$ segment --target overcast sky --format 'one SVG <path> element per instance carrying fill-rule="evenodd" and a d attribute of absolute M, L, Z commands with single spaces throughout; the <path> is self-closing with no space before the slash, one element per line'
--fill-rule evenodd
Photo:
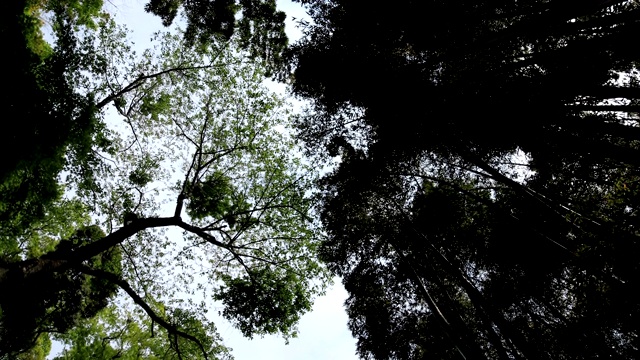
<path fill-rule="evenodd" d="M 311 312 L 303 316 L 298 327 L 298 338 L 290 339 L 288 346 L 282 337 L 274 336 L 257 337 L 252 340 L 246 339 L 234 328 L 222 318 L 215 319 L 216 325 L 225 345 L 232 348 L 236 360 L 251 360 L 255 359 L 266 360 L 274 359 L 283 360 L 303 359 L 316 360 L 355 360 L 355 341 L 346 325 L 348 320 L 343 304 L 347 294 L 339 280 L 335 278 L 335 284 L 328 290 L 326 295 L 317 299 Z M 118 23 L 124 23 L 134 32 L 130 35 L 140 52 L 148 45 L 151 34 L 163 28 L 158 17 L 149 16 L 142 10 L 147 0 L 120 1 L 116 0 L 112 1 L 107 0 L 107 7 Z M 287 13 L 287 33 L 291 41 L 300 37 L 300 31 L 296 29 L 294 20 L 306 17 L 304 10 L 297 4 L 284 0 L 278 0 L 278 7 Z M 278 92 L 284 92 L 284 86 L 280 84 L 271 87 Z M 59 345 L 55 343 L 50 358 L 60 350 Z"/>

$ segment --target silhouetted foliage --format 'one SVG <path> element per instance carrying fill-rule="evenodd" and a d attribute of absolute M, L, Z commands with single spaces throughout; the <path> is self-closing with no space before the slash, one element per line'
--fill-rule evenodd
<path fill-rule="evenodd" d="M 351 329 L 358 339 L 358 351 L 363 358 L 457 358 L 536 359 L 637 358 L 640 347 L 636 325 L 639 315 L 637 298 L 632 295 L 638 279 L 638 221 L 639 129 L 638 48 L 633 46 L 640 24 L 640 4 L 635 1 L 407 1 L 395 2 L 333 1 L 304 1 L 314 21 L 305 28 L 306 37 L 292 46 L 289 56 L 294 93 L 313 100 L 314 108 L 298 122 L 299 137 L 306 141 L 308 153 L 319 157 L 338 156 L 339 166 L 323 180 L 322 217 L 330 238 L 321 247 L 322 257 L 334 272 L 342 276 L 350 296 L 347 302 Z"/>

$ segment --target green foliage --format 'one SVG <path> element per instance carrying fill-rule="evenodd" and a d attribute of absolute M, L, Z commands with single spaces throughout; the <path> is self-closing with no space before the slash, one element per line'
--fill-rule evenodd
<path fill-rule="evenodd" d="M 61 358 L 180 358 L 229 357 L 205 312 L 218 295 L 228 303 L 225 314 L 248 334 L 279 333 L 293 337 L 295 324 L 328 282 L 328 273 L 314 258 L 321 231 L 311 217 L 313 200 L 307 195 L 316 175 L 312 168 L 302 164 L 288 130 L 290 116 L 286 103 L 261 85 L 268 68 L 263 61 L 249 61 L 255 55 L 276 60 L 284 45 L 283 14 L 276 12 L 272 2 L 218 2 L 152 3 L 156 12 L 168 11 L 167 20 L 181 5 L 186 11 L 189 25 L 184 35 L 158 34 L 153 48 L 137 55 L 126 40 L 127 32 L 101 13 L 101 1 L 47 1 L 2 6 L 9 11 L 1 32 L 17 55 L 15 67 L 23 80 L 4 102 L 11 118 L 18 118 L 16 132 L 4 136 L 10 141 L 0 143 L 17 156 L 4 158 L 0 173 L 0 359 L 44 355 L 49 332 L 68 345 Z M 251 293 L 274 300 L 278 311 L 254 301 L 259 316 L 251 319 L 246 309 L 230 302 L 233 297 L 249 300 Z M 243 7 L 242 39 L 221 42 L 210 35 L 222 33 L 227 39 L 235 29 L 235 13 Z M 49 15 L 55 44 L 44 47 L 37 17 Z M 113 308 L 117 288 L 130 301 L 131 312 Z M 112 103 L 124 127 L 115 120 L 102 121 Z M 182 238 L 164 230 L 174 227 L 184 230 Z M 202 297 L 203 303 L 181 300 L 186 295 Z M 24 99 L 34 99 L 31 107 L 18 106 Z M 254 279 L 250 288 L 239 279 Z M 26 22 L 15 24 L 16 13 Z M 168 204 L 176 204 L 164 217 Z"/>
<path fill-rule="evenodd" d="M 216 218 L 221 218 L 232 211 L 232 195 L 234 190 L 229 179 L 223 174 L 218 172 L 210 174 L 203 180 L 198 182 L 191 187 L 187 189 L 189 203 L 187 209 L 189 216 L 196 219 L 202 219 L 209 216 Z"/>
<path fill-rule="evenodd" d="M 147 185 L 153 181 L 153 170 L 159 165 L 158 162 L 149 156 L 146 156 L 138 160 L 136 166 L 129 174 L 128 181 L 133 185 L 137 187 L 143 187 Z"/>
<path fill-rule="evenodd" d="M 231 320 L 240 330 L 244 336 L 251 337 L 258 335 L 281 333 L 287 336 L 296 336 L 295 325 L 303 313 L 310 310 L 312 305 L 310 295 L 301 282 L 299 277 L 293 273 L 264 267 L 250 270 L 247 275 L 241 277 L 221 276 L 224 286 L 220 288 L 214 296 L 216 300 L 222 301 L 225 306 L 223 315 Z"/>
<path fill-rule="evenodd" d="M 56 339 L 68 346 L 55 360 L 91 359 L 102 360 L 117 358 L 122 359 L 138 359 L 142 356 L 149 359 L 177 359 L 181 358 L 198 359 L 204 359 L 201 350 L 190 341 L 183 339 L 178 339 L 179 345 L 171 343 L 176 340 L 161 327 L 137 313 L 119 309 L 114 306 L 109 306 L 100 312 L 97 317 L 81 321 L 78 326 L 66 333 L 58 335 Z M 215 326 L 200 316 L 177 309 L 170 314 L 171 322 L 182 330 L 188 332 L 202 341 L 210 359 L 231 359 L 228 349 L 220 345 L 221 339 L 216 333 Z"/>
<path fill-rule="evenodd" d="M 0 150 L 15 154 L 2 160 L 0 168 L 0 232 L 16 236 L 32 222 L 40 220 L 47 213 L 47 207 L 61 195 L 61 189 L 58 183 L 58 175 L 68 164 L 85 169 L 83 177 L 87 179 L 91 177 L 86 170 L 93 160 L 90 149 L 100 137 L 99 131 L 100 123 L 95 117 L 91 99 L 76 92 L 73 79 L 75 75 L 92 66 L 93 58 L 83 51 L 83 45 L 71 32 L 74 26 L 87 25 L 93 17 L 97 16 L 102 2 L 91 1 L 71 3 L 29 1 L 3 4 L 2 39 L 6 49 L 12 55 L 8 66 L 14 69 L 17 78 L 13 90 L 1 99 L 8 119 L 14 119 L 12 130 L 4 133 Z M 58 41 L 55 48 L 51 48 L 42 38 L 40 15 L 48 10 L 55 14 L 51 22 Z M 29 106 L 25 106 L 25 99 L 29 99 Z"/>
<path fill-rule="evenodd" d="M 42 59 L 46 58 L 50 55 L 52 50 L 50 45 L 43 39 L 43 35 L 41 31 L 41 19 L 42 5 L 41 1 L 36 0 L 32 1 L 27 1 L 23 9 L 23 14 L 20 15 L 22 24 L 21 23 L 24 38 L 26 41 L 26 47 L 31 51 L 33 55 L 40 57 Z M 20 40 L 16 38 L 15 40 Z"/>
<path fill-rule="evenodd" d="M 200 314 L 187 310 L 178 308 L 170 310 L 169 319 L 176 327 L 200 340 L 209 357 L 215 359 L 231 359 L 230 350 L 222 345 L 222 340 L 216 332 L 216 328 L 213 323 L 207 321 L 205 317 Z M 188 354 L 192 358 L 202 358 L 202 354 L 200 348 L 193 342 L 183 338 L 174 339 L 169 341 L 179 342 L 171 345 L 171 349 L 180 349 L 181 354 Z"/>
<path fill-rule="evenodd" d="M 20 354 L 16 356 L 16 360 L 45 360 L 50 352 L 52 347 L 52 343 L 50 339 L 48 334 L 40 334 L 37 339 L 33 348 L 26 352 Z"/>
<path fill-rule="evenodd" d="M 3 290 L 0 300 L 0 308 L 2 308 L 2 325 L 0 329 L 0 356 L 16 355 L 35 346 L 42 332 L 46 329 L 50 332 L 64 332 L 75 326 L 80 319 L 93 317 L 108 304 L 108 299 L 115 294 L 116 288 L 114 284 L 87 276 L 72 268 L 57 272 L 41 272 L 25 273 L 13 268 L 5 275 L 2 282 Z M 76 248 L 103 238 L 106 234 L 98 227 L 94 225 L 78 229 L 70 238 L 58 242 L 57 249 L 64 254 L 73 252 Z M 117 273 L 121 272 L 121 256 L 118 249 L 113 249 L 87 261 L 91 267 Z M 36 266 L 34 261 L 26 266 Z"/>
<path fill-rule="evenodd" d="M 77 229 L 88 225 L 90 222 L 86 207 L 77 199 L 71 200 L 61 200 L 61 199 L 46 207 L 46 212 L 43 218 L 31 222 L 29 227 L 25 228 L 20 228 L 16 226 L 16 232 L 4 232 L 0 238 L 0 261 L 8 263 L 22 259 L 30 259 L 39 257 L 50 251 L 54 250 L 56 246 L 61 239 L 69 239 Z"/>
<path fill-rule="evenodd" d="M 103 12 L 103 0 L 40 0 L 43 4 L 43 9 L 47 11 L 64 11 L 69 18 L 78 26 L 85 26 L 91 29 L 95 29 L 97 25 L 96 20 L 107 16 Z"/>
<path fill-rule="evenodd" d="M 166 112 L 171 105 L 171 96 L 165 93 L 161 93 L 157 98 L 149 96 L 142 99 L 142 104 L 140 107 L 140 111 L 142 115 L 150 116 L 152 120 L 159 121 L 159 113 Z"/>

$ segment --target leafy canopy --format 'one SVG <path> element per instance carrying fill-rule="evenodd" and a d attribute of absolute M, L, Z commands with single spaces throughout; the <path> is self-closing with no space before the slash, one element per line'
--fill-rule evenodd
<path fill-rule="evenodd" d="M 364 358 L 460 358 L 533 359 L 638 358 L 638 307 L 633 292 L 638 280 L 638 124 L 638 48 L 633 46 L 639 25 L 638 1 L 402 1 L 398 2 L 329 0 L 305 1 L 313 20 L 305 29 L 305 37 L 289 49 L 289 73 L 295 94 L 313 100 L 313 109 L 295 124 L 310 154 L 324 160 L 337 159 L 340 166 L 322 180 L 323 192 L 319 210 L 329 237 L 320 246 L 320 254 L 334 273 L 342 276 L 350 296 L 347 302 L 351 330 L 358 339 L 358 353 Z"/>
<path fill-rule="evenodd" d="M 0 358 L 45 355 L 50 333 L 68 345 L 60 358 L 156 355 L 174 358 L 212 358 L 229 355 L 205 314 L 215 299 L 224 302 L 224 314 L 248 336 L 272 333 L 295 336 L 295 324 L 330 280 L 326 271 L 315 259 L 321 232 L 314 218 L 309 190 L 316 176 L 314 169 L 303 163 L 289 134 L 290 113 L 286 103 L 261 85 L 267 71 L 264 62 L 252 60 L 237 42 L 209 41 L 197 47 L 183 47 L 182 35 L 158 34 L 154 48 L 137 55 L 126 40 L 127 32 L 107 17 L 94 18 L 95 27 L 72 11 L 58 11 L 54 28 L 55 43 L 49 56 L 74 65 L 59 73 L 68 92 L 43 94 L 49 103 L 41 106 L 42 111 L 69 108 L 61 116 L 68 124 L 93 124 L 80 130 L 84 137 L 55 142 L 57 165 L 42 177 L 56 190 L 49 195 L 35 190 L 24 198 L 23 186 L 32 186 L 29 178 L 11 183 L 37 162 L 32 156 L 21 159 L 17 167 L 7 167 L 6 192 L 23 196 L 23 210 L 14 211 L 5 206 L 0 247 Z M 38 213 L 28 218 L 22 215 L 30 203 L 42 203 Z M 252 311 L 239 303 L 251 300 Z M 47 80 L 40 84 L 51 88 L 55 85 Z"/>

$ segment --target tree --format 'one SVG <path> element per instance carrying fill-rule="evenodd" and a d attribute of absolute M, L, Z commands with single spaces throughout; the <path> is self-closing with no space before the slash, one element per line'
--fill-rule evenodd
<path fill-rule="evenodd" d="M 0 151 L 15 154 L 3 159 L 0 165 L 0 230 L 6 237 L 15 237 L 33 221 L 40 220 L 54 201 L 61 195 L 56 176 L 65 168 L 72 168 L 83 175 L 87 184 L 93 180 L 92 169 L 98 165 L 91 148 L 106 146 L 101 122 L 96 120 L 95 111 L 100 111 L 108 102 L 101 104 L 83 94 L 77 93 L 75 81 L 80 81 L 80 74 L 98 72 L 102 64 L 90 55 L 93 44 L 81 41 L 81 33 L 94 30 L 98 20 L 110 17 L 103 9 L 103 0 L 29 0 L 3 5 L 1 34 L 6 51 L 12 55 L 7 66 L 14 70 L 15 83 L 10 93 L 1 100 L 7 119 L 20 119 L 11 130 L 3 134 Z M 284 32 L 284 14 L 276 10 L 274 1 L 243 1 L 237 4 L 232 1 L 190 1 L 182 2 L 150 1 L 146 9 L 162 18 L 166 25 L 170 25 L 182 7 L 188 23 L 185 46 L 189 47 L 227 40 L 235 33 L 243 48 L 250 50 L 252 56 L 266 59 L 269 66 L 275 69 L 280 62 L 281 54 L 287 42 Z M 44 39 L 42 29 L 44 21 L 49 24 L 56 39 L 56 46 L 52 48 Z M 24 99 L 29 99 L 29 106 L 24 106 Z M 241 9 L 242 16 L 235 17 Z"/>
<path fill-rule="evenodd" d="M 59 337 L 72 345 L 61 357 L 134 354 L 130 344 L 138 340 L 138 351 L 167 354 L 171 357 L 213 358 L 226 353 L 205 314 L 211 298 L 225 304 L 224 314 L 248 336 L 271 333 L 295 336 L 295 325 L 302 313 L 310 310 L 313 297 L 323 291 L 329 277 L 314 258 L 320 231 L 312 215 L 308 190 L 315 173 L 294 154 L 295 144 L 287 134 L 288 115 L 284 102 L 260 85 L 266 71 L 263 63 L 248 60 L 240 48 L 230 43 L 213 41 L 194 48 L 183 48 L 179 35 L 159 34 L 157 47 L 136 58 L 126 41 L 126 32 L 104 17 L 95 29 L 74 33 L 80 45 L 72 54 L 90 65 L 67 76 L 74 92 L 85 95 L 98 128 L 89 136 L 103 140 L 87 144 L 86 153 L 93 157 L 88 177 L 84 167 L 69 166 L 61 185 L 68 195 L 53 201 L 40 222 L 29 221 L 20 234 L 2 237 L 0 272 L 0 358 L 13 358 L 46 338 L 45 334 L 70 332 Z M 132 301 L 129 308 L 114 309 L 112 305 L 116 290 Z M 122 123 L 110 125 L 103 119 L 111 103 Z M 182 240 L 162 230 L 173 227 L 183 232 Z M 117 312 L 133 314 L 127 323 L 114 318 Z M 182 300 L 185 295 L 202 294 L 204 301 Z M 24 302 L 37 311 L 21 312 Z M 156 342 L 154 334 L 166 337 Z"/>
<path fill-rule="evenodd" d="M 360 355 L 365 358 L 542 358 L 575 359 L 602 357 L 637 358 L 637 301 L 630 295 L 638 277 L 637 246 L 638 102 L 637 50 L 629 48 L 640 20 L 637 1 L 562 2 L 558 1 L 412 2 L 389 3 L 338 1 L 305 1 L 314 22 L 306 27 L 306 37 L 290 49 L 290 77 L 295 94 L 314 100 L 314 110 L 298 122 L 299 136 L 306 141 L 309 152 L 323 158 L 339 156 L 340 165 L 322 181 L 324 189 L 320 209 L 329 237 L 321 247 L 321 255 L 333 272 L 342 276 L 350 295 L 347 306 Z"/>

